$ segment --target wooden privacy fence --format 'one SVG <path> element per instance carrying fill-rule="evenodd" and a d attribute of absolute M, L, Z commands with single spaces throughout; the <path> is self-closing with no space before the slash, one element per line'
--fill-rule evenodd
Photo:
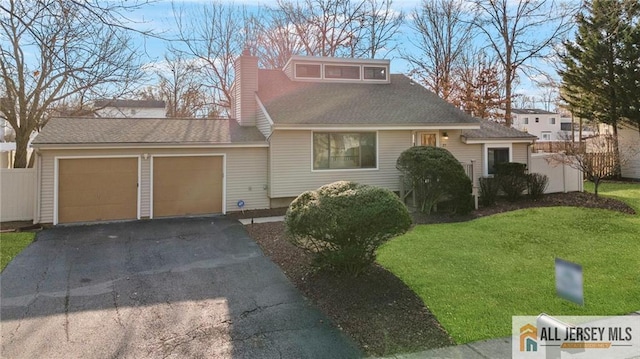
<path fill-rule="evenodd" d="M 26 169 L 0 169 L 0 222 L 31 220 L 33 219 L 34 211 L 36 180 L 36 171 L 33 167 Z"/>
<path fill-rule="evenodd" d="M 615 157 L 614 153 L 610 152 L 603 152 L 599 153 L 585 153 L 586 166 L 590 167 L 591 172 L 597 175 L 602 178 L 606 178 L 615 176 L 617 174 Z"/>
<path fill-rule="evenodd" d="M 533 145 L 533 152 L 536 153 L 544 152 L 547 153 L 570 152 L 580 152 L 585 149 L 586 143 L 584 142 L 581 143 L 565 141 L 536 141 Z"/>

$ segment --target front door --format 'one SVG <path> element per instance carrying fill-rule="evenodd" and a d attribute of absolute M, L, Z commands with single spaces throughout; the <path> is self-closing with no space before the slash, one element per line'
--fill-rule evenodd
<path fill-rule="evenodd" d="M 438 136 L 437 132 L 419 132 L 418 134 L 418 138 L 417 145 L 424 146 L 430 146 L 437 147 L 438 145 Z"/>

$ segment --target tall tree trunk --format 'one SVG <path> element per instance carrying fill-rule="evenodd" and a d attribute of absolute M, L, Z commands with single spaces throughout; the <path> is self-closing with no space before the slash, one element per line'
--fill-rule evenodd
<path fill-rule="evenodd" d="M 29 139 L 29 135 L 20 134 L 16 133 L 16 147 L 14 163 L 14 168 L 27 168 L 28 162 L 28 156 L 27 151 Z"/>
<path fill-rule="evenodd" d="M 505 82 L 505 127 L 511 127 L 512 123 L 512 96 L 511 98 L 512 90 L 512 83 L 511 78 L 512 74 L 512 70 L 508 68 L 506 71 L 506 76 L 507 80 Z"/>

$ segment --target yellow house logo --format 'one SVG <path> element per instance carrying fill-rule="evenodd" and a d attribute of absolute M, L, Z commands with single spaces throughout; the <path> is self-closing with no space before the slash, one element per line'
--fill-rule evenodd
<path fill-rule="evenodd" d="M 520 328 L 520 352 L 536 352 L 538 347 L 537 340 L 537 329 L 534 325 L 530 324 L 526 324 Z"/>

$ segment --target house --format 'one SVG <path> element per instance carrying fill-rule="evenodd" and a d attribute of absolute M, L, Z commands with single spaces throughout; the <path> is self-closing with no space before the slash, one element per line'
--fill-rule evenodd
<path fill-rule="evenodd" d="M 640 180 L 640 128 L 624 122 L 618 125 L 618 144 L 621 160 L 621 176 L 624 178 Z M 599 124 L 599 132 L 600 136 L 610 136 L 613 132 L 612 126 L 605 124 Z M 605 149 L 609 151 L 613 151 L 609 148 Z M 596 137 L 593 141 L 597 141 Z"/>
<path fill-rule="evenodd" d="M 117 118 L 121 117 L 136 118 L 161 118 L 166 117 L 166 105 L 165 101 L 149 100 L 122 100 L 113 99 L 109 100 L 96 100 L 93 106 L 97 117 L 108 118 Z"/>
<path fill-rule="evenodd" d="M 240 210 L 285 207 L 300 193 L 337 180 L 350 180 L 400 191 L 400 175 L 395 162 L 403 150 L 415 145 L 431 145 L 445 147 L 459 159 L 476 185 L 480 176 L 493 174 L 494 163 L 509 161 L 528 163 L 534 136 L 490 122 L 472 118 L 405 76 L 389 74 L 389 60 L 360 60 L 293 56 L 282 70 L 259 70 L 257 57 L 242 55 L 235 62 L 236 81 L 233 86 L 232 119 L 145 119 L 111 118 L 92 119 L 66 118 L 52 119 L 33 143 L 37 153 L 38 187 L 35 222 L 64 223 L 221 213 Z"/>
<path fill-rule="evenodd" d="M 625 158 L 621 166 L 621 171 L 622 177 L 632 179 L 640 180 L 640 128 L 626 124 L 622 124 L 618 131 L 618 135 L 619 147 L 621 152 L 621 156 Z"/>
<path fill-rule="evenodd" d="M 572 127 L 572 123 L 571 118 L 563 117 L 559 113 L 538 109 L 512 109 L 512 127 L 521 131 L 527 132 L 535 136 L 541 141 L 564 141 L 571 139 Z"/>

